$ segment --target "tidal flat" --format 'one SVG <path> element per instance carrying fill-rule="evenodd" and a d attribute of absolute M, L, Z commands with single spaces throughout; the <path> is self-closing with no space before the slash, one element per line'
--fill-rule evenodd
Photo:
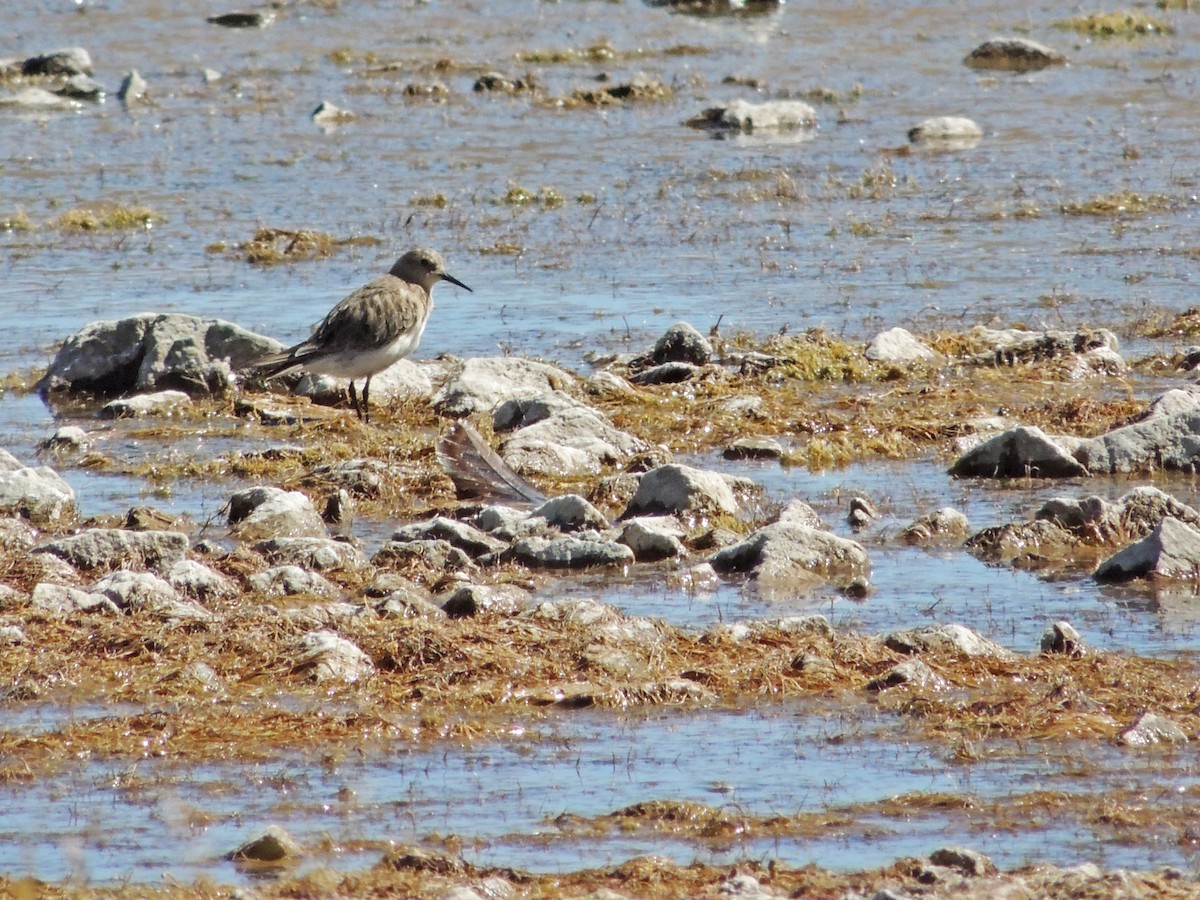
<path fill-rule="evenodd" d="M 1195 11 L 1167 3 L 1145 13 L 908 4 L 829 9 L 766 3 L 290 3 L 220 22 L 147 0 L 17 9 L 0 85 L 0 307 L 7 313 L 0 418 L 5 514 L 0 531 L 1 890 L 16 896 L 397 895 L 441 897 L 942 896 L 1196 896 L 1198 559 L 1195 188 L 1190 98 L 1200 71 Z M 217 320 L 292 344 L 340 298 L 417 245 L 436 247 L 475 294 L 441 292 L 419 351 L 372 387 L 372 424 L 357 422 L 335 382 L 254 383 L 202 338 Z M 442 442 L 467 425 L 549 503 L 465 496 Z M 133 338 L 94 359 L 116 372 L 107 388 L 53 379 L 64 343 L 96 321 L 123 322 Z M 51 51 L 83 46 L 102 100 L 70 80 Z M 967 56 L 998 34 L 1019 42 L 999 51 Z"/>

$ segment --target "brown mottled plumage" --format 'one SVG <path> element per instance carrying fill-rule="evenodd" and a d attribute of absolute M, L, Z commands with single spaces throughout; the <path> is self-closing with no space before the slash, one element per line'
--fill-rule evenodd
<path fill-rule="evenodd" d="M 446 273 L 442 257 L 435 250 L 417 249 L 406 253 L 394 264 L 389 273 L 366 284 L 339 302 L 306 340 L 286 350 L 264 357 L 253 364 L 267 379 L 303 370 L 350 379 L 349 393 L 357 415 L 369 423 L 369 390 L 371 377 L 409 354 L 418 346 L 433 306 L 431 291 L 436 282 L 444 280 L 470 291 L 465 284 Z M 360 407 L 353 381 L 359 378 L 365 378 Z"/>

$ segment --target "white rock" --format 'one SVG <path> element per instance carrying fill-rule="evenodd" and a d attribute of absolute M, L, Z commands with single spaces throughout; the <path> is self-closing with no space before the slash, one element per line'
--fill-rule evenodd
<path fill-rule="evenodd" d="M 110 419 L 168 415 L 181 408 L 192 404 L 191 398 L 185 392 L 173 390 L 165 390 L 111 401 L 102 406 L 98 414 L 102 418 Z"/>
<path fill-rule="evenodd" d="M 910 653 L 937 651 L 950 651 L 968 657 L 988 656 L 1004 660 L 1015 659 L 1015 654 L 1002 646 L 984 638 L 977 632 L 960 624 L 949 623 L 926 626 L 900 631 L 887 635 L 884 642 L 888 647 L 899 652 Z"/>
<path fill-rule="evenodd" d="M 310 632 L 299 639 L 294 646 L 296 657 L 295 669 L 307 673 L 312 680 L 319 682 L 332 680 L 354 682 L 373 673 L 375 668 L 370 658 L 355 644 L 332 631 L 321 630 Z"/>
<path fill-rule="evenodd" d="M 56 523 L 75 513 L 75 494 L 69 484 L 52 469 L 46 466 L 32 467 L 23 466 L 18 460 L 6 451 L 0 450 L 0 511 L 23 516 L 36 524 Z"/>
<path fill-rule="evenodd" d="M 932 362 L 941 358 L 931 348 L 904 328 L 896 327 L 882 332 L 874 337 L 866 349 L 865 355 L 868 359 L 884 363 L 907 364 L 918 362 Z"/>
<path fill-rule="evenodd" d="M 506 357 L 472 359 L 465 361 L 457 372 L 450 377 L 434 397 L 434 405 L 440 413 L 459 419 L 475 411 L 489 411 L 505 400 L 559 390 L 569 390 L 575 383 L 575 377 L 559 368 L 531 360 Z"/>
<path fill-rule="evenodd" d="M 657 467 L 645 473 L 640 479 L 636 493 L 620 518 L 625 519 L 644 514 L 668 513 L 677 514 L 693 512 L 706 513 L 737 513 L 739 506 L 730 483 L 724 476 L 677 464 L 671 464 Z"/>
<path fill-rule="evenodd" d="M 912 142 L 941 149 L 967 149 L 978 144 L 983 135 L 979 126 L 967 117 L 943 116 L 926 119 L 908 131 L 908 138 Z"/>
<path fill-rule="evenodd" d="M 1095 578 L 1100 581 L 1125 581 L 1148 576 L 1174 580 L 1194 580 L 1200 569 L 1200 531 L 1174 518 L 1164 518 L 1147 536 L 1123 549 L 1100 564 L 1095 573 Z"/>
<path fill-rule="evenodd" d="M 798 524 L 781 522 L 760 529 L 741 542 L 717 552 L 709 559 L 716 571 L 726 573 L 749 572 L 764 588 L 774 592 L 801 593 L 825 580 L 844 587 L 865 583 L 869 570 L 869 561 L 865 549 L 857 543 L 821 530 Z"/>

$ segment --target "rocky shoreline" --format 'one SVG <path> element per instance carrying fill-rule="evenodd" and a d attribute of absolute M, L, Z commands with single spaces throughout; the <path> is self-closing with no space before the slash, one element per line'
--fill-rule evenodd
<path fill-rule="evenodd" d="M 821 588 L 870 599 L 872 548 L 894 542 L 973 554 L 995 565 L 1189 590 L 1200 568 L 1200 514 L 1156 486 L 1135 486 L 1116 502 L 1068 493 L 1047 502 L 1031 521 L 975 529 L 958 509 L 929 510 L 897 532 L 882 531 L 869 496 L 852 498 L 847 517 L 859 541 L 835 535 L 800 497 L 780 509 L 753 481 L 674 462 L 674 453 L 702 447 L 814 465 L 828 457 L 812 449 L 847 404 L 864 411 L 837 451 L 862 458 L 941 453 L 956 477 L 1084 480 L 1109 473 L 1194 471 L 1200 391 L 1182 382 L 1188 356 L 1125 363 L 1112 332 L 975 332 L 921 339 L 895 328 L 857 349 L 818 333 L 754 344 L 676 324 L 645 352 L 602 361 L 586 376 L 533 360 L 502 358 L 403 363 L 375 379 L 380 424 L 368 426 L 312 403 L 339 403 L 341 387 L 327 379 L 294 379 L 281 394 L 239 385 L 234 372 L 272 342 L 223 322 L 153 315 L 92 325 L 67 341 L 37 386 L 78 423 L 83 410 L 165 447 L 190 428 L 287 435 L 275 450 L 194 460 L 172 472 L 98 453 L 95 433 L 65 424 L 43 446 L 47 460 L 150 479 L 251 477 L 258 484 L 231 492 L 218 523 L 182 520 L 142 506 L 116 517 L 78 508 L 72 490 L 53 467 L 0 458 L 4 566 L 0 664 L 10 701 L 132 702 L 145 712 L 1 738 L 6 778 L 44 778 L 78 757 L 80 747 L 101 758 L 268 759 L 281 749 L 391 740 L 427 742 L 511 737 L 513 721 L 535 721 L 540 709 L 737 706 L 750 697 L 834 697 L 895 712 L 922 741 L 1046 740 L 1065 735 L 1128 748 L 1186 745 L 1200 731 L 1191 658 L 1143 659 L 1088 645 L 1068 621 L 1048 622 L 1039 647 L 1004 647 L 957 623 L 924 625 L 875 636 L 838 631 L 820 614 L 715 625 L 697 633 L 581 598 L 546 600 L 536 592 L 546 579 L 644 570 L 693 592 L 730 578 L 783 598 Z M 1065 897 L 1127 884 L 1132 895 L 1193 896 L 1195 885 L 1178 872 L 1139 874 L 1044 868 L 998 876 L 990 864 L 927 861 L 858 877 L 801 870 L 715 872 L 634 860 L 612 873 L 580 873 L 579 896 L 642 895 L 633 873 L 655 870 L 656 895 L 778 896 L 819 882 L 828 889 L 989 896 L 1002 889 Z M 480 896 L 479 884 L 506 879 L 505 896 L 542 896 L 547 876 L 486 872 L 416 851 L 333 885 L 339 891 L 393 882 L 460 897 Z M 870 404 L 880 394 L 923 398 L 899 435 L 879 432 Z M 1148 400 L 1087 400 L 1103 395 L 1105 383 L 1143 373 Z M 355 535 L 355 515 L 398 522 L 388 539 L 374 548 Z M 692 821 L 715 827 L 712 810 L 653 812 L 675 831 Z M 1016 407 L 1012 399 L 1052 381 L 1061 405 Z M 315 715 L 330 692 L 353 711 Z M 475 442 L 434 447 L 457 427 Z M 1158 822 L 1188 835 L 1187 812 Z M 798 432 L 821 409 L 826 425 Z M 1008 402 L 1008 416 L 982 414 Z"/>

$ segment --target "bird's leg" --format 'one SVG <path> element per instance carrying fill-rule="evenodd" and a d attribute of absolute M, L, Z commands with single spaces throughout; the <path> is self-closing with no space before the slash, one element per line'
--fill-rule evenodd
<path fill-rule="evenodd" d="M 364 385 L 362 393 L 363 407 L 363 418 L 365 423 L 369 424 L 370 420 L 369 415 L 369 392 L 371 376 L 367 376 Z"/>
<path fill-rule="evenodd" d="M 360 407 L 358 397 L 353 380 L 350 380 L 349 385 L 349 395 L 354 409 L 358 418 L 363 419 L 363 413 Z"/>

